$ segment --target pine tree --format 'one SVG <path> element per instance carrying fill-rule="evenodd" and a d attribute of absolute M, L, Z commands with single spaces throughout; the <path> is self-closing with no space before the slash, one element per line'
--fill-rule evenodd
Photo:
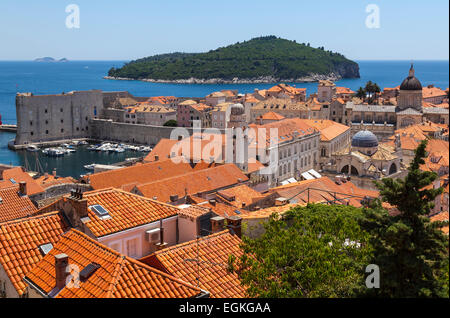
<path fill-rule="evenodd" d="M 383 200 L 398 209 L 398 214 L 393 216 L 381 207 L 380 201 L 374 203 L 371 209 L 367 209 L 363 227 L 372 233 L 374 250 L 374 256 L 373 263 L 379 266 L 380 272 L 380 289 L 369 289 L 369 295 L 385 297 L 449 297 L 448 282 L 448 239 L 439 229 L 445 223 L 441 222 L 431 222 L 428 216 L 433 206 L 433 201 L 443 190 L 442 188 L 436 189 L 429 187 L 437 177 L 436 172 L 420 171 L 420 165 L 424 163 L 427 142 L 425 139 L 415 151 L 415 156 L 404 179 L 395 180 L 387 178 L 375 183 Z"/>

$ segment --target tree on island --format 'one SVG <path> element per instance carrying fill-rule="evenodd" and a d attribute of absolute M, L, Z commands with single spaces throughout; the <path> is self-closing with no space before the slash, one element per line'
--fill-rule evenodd
<path fill-rule="evenodd" d="M 178 125 L 177 126 L 177 121 L 175 120 L 168 120 L 167 122 L 163 124 L 163 126 L 170 127 L 177 127 Z"/>
<path fill-rule="evenodd" d="M 362 225 L 364 229 L 371 233 L 374 256 L 371 262 L 379 266 L 380 272 L 380 289 L 369 289 L 367 295 L 385 297 L 449 297 L 449 267 L 448 238 L 439 230 L 445 222 L 431 222 L 428 216 L 434 204 L 434 199 L 443 192 L 442 188 L 434 189 L 430 186 L 437 177 L 436 173 L 420 170 L 420 165 L 424 163 L 423 159 L 427 156 L 426 151 L 427 140 L 423 140 L 415 151 L 415 156 L 408 170 L 408 175 L 403 179 L 396 179 L 386 178 L 376 184 L 382 200 L 398 209 L 398 215 L 392 216 L 382 207 L 379 199 L 373 202 L 372 208 L 366 210 Z"/>
<path fill-rule="evenodd" d="M 287 212 L 283 218 L 277 218 L 275 214 L 271 216 L 268 222 L 264 224 L 265 232 L 260 238 L 252 239 L 244 236 L 242 245 L 243 255 L 237 259 L 231 255 L 229 262 L 229 271 L 237 272 L 250 297 L 284 298 L 289 297 L 354 297 L 362 293 L 361 289 L 365 287 L 365 269 L 370 258 L 371 250 L 368 233 L 361 229 L 358 221 L 363 215 L 362 210 L 351 206 L 334 205 L 310 204 L 305 207 L 298 206 Z"/>

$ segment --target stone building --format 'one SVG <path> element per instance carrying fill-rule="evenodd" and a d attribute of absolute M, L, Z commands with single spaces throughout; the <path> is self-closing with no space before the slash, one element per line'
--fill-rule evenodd
<path fill-rule="evenodd" d="M 386 144 L 379 143 L 377 137 L 371 132 L 366 129 L 355 134 L 352 139 L 350 146 L 343 150 L 332 154 L 332 158 L 329 165 L 325 165 L 324 169 L 340 174 L 351 175 L 362 177 L 368 177 L 377 178 L 390 176 L 399 172 L 402 168 L 402 151 L 400 145 L 400 140 L 396 140 L 394 148 Z"/>
<path fill-rule="evenodd" d="M 16 133 L 15 145 L 19 145 L 49 141 L 89 137 L 89 120 L 93 118 L 97 118 L 103 108 L 103 95 L 101 90 L 92 90 L 90 91 L 81 91 L 58 94 L 59 95 L 47 95 L 35 96 L 31 93 L 21 93 L 16 95 L 17 135 Z"/>
<path fill-rule="evenodd" d="M 269 98 L 258 103 L 251 108 L 250 113 L 251 118 L 250 118 L 249 122 L 253 123 L 257 122 L 257 119 L 266 113 L 273 111 L 286 118 L 301 118 L 306 119 L 310 118 L 310 111 L 307 106 L 305 102 L 298 102 L 288 99 Z"/>

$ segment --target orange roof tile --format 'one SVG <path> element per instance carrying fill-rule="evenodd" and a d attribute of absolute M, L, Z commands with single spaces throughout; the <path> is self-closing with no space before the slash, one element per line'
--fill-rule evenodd
<path fill-rule="evenodd" d="M 75 183 L 77 182 L 74 178 L 70 177 L 55 178 L 53 175 L 43 175 L 34 180 L 39 184 L 45 189 L 54 185 L 64 184 Z"/>
<path fill-rule="evenodd" d="M 33 215 L 37 213 L 37 209 L 31 201 L 28 196 L 23 196 L 19 194 L 19 185 L 15 185 L 7 188 L 0 189 L 0 223 L 26 217 Z"/>
<path fill-rule="evenodd" d="M 444 211 L 432 216 L 431 216 L 430 220 L 433 222 L 437 221 L 446 222 L 447 224 L 448 225 L 441 228 L 441 229 L 444 234 L 449 235 L 449 228 L 448 224 L 449 220 L 449 213 L 448 211 Z"/>
<path fill-rule="evenodd" d="M 285 117 L 279 114 L 272 111 L 271 111 L 262 115 L 260 118 L 264 120 L 280 120 L 285 119 Z"/>
<path fill-rule="evenodd" d="M 356 207 L 360 207 L 362 198 L 366 196 L 374 198 L 379 196 L 379 192 L 377 191 L 363 189 L 358 187 L 351 182 L 348 181 L 339 185 L 337 184 L 329 178 L 323 176 L 323 177 L 316 179 L 302 181 L 277 187 L 270 190 L 271 193 L 276 192 L 281 196 L 290 200 L 291 203 L 297 203 L 299 204 L 308 203 L 325 203 L 331 201 L 335 204 L 348 204 Z M 322 190 L 323 191 L 311 190 L 311 188 Z M 309 193 L 306 189 L 310 188 Z M 359 196 L 357 197 L 351 197 L 349 196 Z"/>
<path fill-rule="evenodd" d="M 233 255 L 239 258 L 242 254 L 239 246 L 242 241 L 235 235 L 231 235 L 228 229 L 199 239 L 174 246 L 157 252 L 140 260 L 141 261 L 157 268 L 168 272 L 183 280 L 196 285 L 198 277 L 198 282 L 201 288 L 210 292 L 212 298 L 242 298 L 246 296 L 245 289 L 240 283 L 240 281 L 236 273 L 229 273 L 227 270 L 229 255 Z"/>
<path fill-rule="evenodd" d="M 124 168 L 96 173 L 89 175 L 89 182 L 93 189 L 99 189 L 111 187 L 120 188 L 121 186 L 133 183 L 146 183 L 168 177 L 187 173 L 187 172 L 192 171 L 192 167 L 187 163 L 175 163 L 170 160 L 162 160 L 156 162 L 146 163 Z"/>
<path fill-rule="evenodd" d="M 229 204 L 238 207 L 236 208 L 241 208 L 252 204 L 253 203 L 263 199 L 266 196 L 255 190 L 254 190 L 246 185 L 239 185 L 234 187 L 218 191 L 217 195 L 224 200 L 226 200 Z"/>
<path fill-rule="evenodd" d="M 233 185 L 238 183 L 247 181 L 248 177 L 244 175 L 238 167 L 233 164 L 227 164 L 193 172 L 140 185 L 135 188 L 145 197 L 151 198 L 156 197 L 158 201 L 169 202 L 171 195 L 177 195 L 181 198 L 187 194 L 192 195 L 199 193 L 208 192 Z"/>
<path fill-rule="evenodd" d="M 173 206 L 159 202 L 117 189 L 103 189 L 84 193 L 83 198 L 87 198 L 88 206 L 92 206 L 98 204 L 104 207 L 109 213 L 110 218 L 101 218 L 93 211 L 89 209 L 88 214 L 89 220 L 84 223 L 96 237 L 99 237 L 122 231 L 142 225 L 154 222 L 158 220 L 177 215 L 179 209 Z"/>
<path fill-rule="evenodd" d="M 201 294 L 201 289 L 154 268 L 125 256 L 101 244 L 75 229 L 71 229 L 68 233 L 64 234 L 54 248 L 26 275 L 26 280 L 31 282 L 47 295 L 56 298 L 186 298 L 195 297 Z M 56 290 L 55 265 L 55 256 L 63 253 L 67 255 L 72 266 L 76 266 L 81 270 L 93 263 L 98 264 L 98 269 L 87 278 L 78 282 L 78 288 L 65 287 L 60 290 Z"/>
<path fill-rule="evenodd" d="M 27 285 L 23 281 L 24 276 L 44 257 L 40 250 L 39 246 L 50 243 L 54 246 L 63 233 L 70 228 L 62 216 L 57 211 L 48 213 L 28 218 L 4 223 L 0 224 L 0 262 L 20 297 L 25 291 Z"/>
<path fill-rule="evenodd" d="M 2 174 L 2 179 L 6 181 L 10 182 L 10 179 L 12 179 L 17 183 L 22 182 L 26 182 L 27 184 L 27 195 L 33 195 L 39 193 L 41 193 L 45 191 L 29 174 L 24 171 L 22 167 L 16 167 L 14 168 L 8 169 L 3 171 Z M 11 182 L 11 184 L 15 184 L 13 183 Z"/>
<path fill-rule="evenodd" d="M 304 119 L 305 122 L 309 125 L 315 128 L 320 131 L 321 135 L 321 141 L 330 141 L 346 132 L 350 130 L 350 127 L 347 126 L 330 120 L 312 120 Z"/>
<path fill-rule="evenodd" d="M 336 87 L 336 94 L 354 94 L 355 92 L 350 89 L 346 87 Z"/>
<path fill-rule="evenodd" d="M 423 98 L 430 98 L 437 97 L 446 96 L 446 92 L 443 90 L 437 87 L 432 86 L 430 87 L 423 87 L 422 90 L 422 94 Z"/>

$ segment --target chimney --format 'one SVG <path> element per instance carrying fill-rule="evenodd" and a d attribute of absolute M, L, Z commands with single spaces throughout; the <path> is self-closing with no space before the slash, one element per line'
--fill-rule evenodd
<path fill-rule="evenodd" d="M 60 290 L 64 288 L 66 284 L 66 279 L 68 275 L 67 270 L 66 272 L 68 265 L 68 255 L 67 255 L 63 253 L 55 256 L 55 268 L 56 284 L 56 288 L 60 289 Z"/>
<path fill-rule="evenodd" d="M 231 216 L 227 218 L 227 226 L 231 231 L 232 234 L 238 236 L 240 239 L 242 232 L 241 226 L 242 220 L 242 218 L 238 216 Z"/>
<path fill-rule="evenodd" d="M 282 206 L 287 204 L 287 199 L 283 197 L 280 197 L 276 199 L 275 202 L 275 206 Z"/>
<path fill-rule="evenodd" d="M 215 206 L 216 204 L 216 200 L 214 199 L 210 199 L 209 202 L 211 205 Z"/>
<path fill-rule="evenodd" d="M 56 177 L 56 170 L 55 168 L 52 172 L 53 177 Z"/>
<path fill-rule="evenodd" d="M 158 161 L 159 160 L 159 156 L 157 155 L 155 155 L 155 161 Z"/>
<path fill-rule="evenodd" d="M 19 184 L 19 192 L 21 196 L 23 196 L 27 195 L 27 183 L 23 181 L 22 180 Z"/>
<path fill-rule="evenodd" d="M 174 202 L 178 201 L 179 198 L 178 195 L 174 194 L 176 195 L 170 195 L 170 202 Z"/>
<path fill-rule="evenodd" d="M 211 223 L 212 233 L 216 233 L 223 230 L 224 228 L 224 223 L 225 219 L 224 218 L 220 216 L 217 216 L 210 219 Z"/>

